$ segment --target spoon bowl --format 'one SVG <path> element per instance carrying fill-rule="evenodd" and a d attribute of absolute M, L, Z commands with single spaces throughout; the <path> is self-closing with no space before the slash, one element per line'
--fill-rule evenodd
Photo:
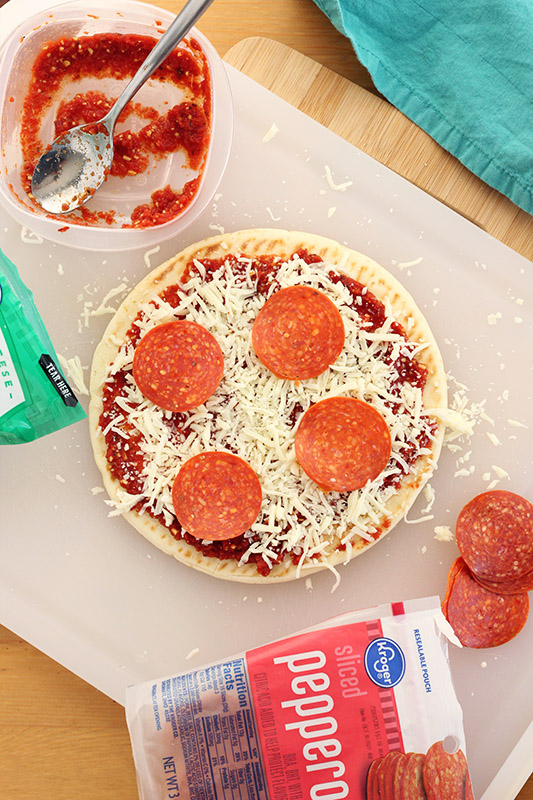
<path fill-rule="evenodd" d="M 66 213 L 86 203 L 104 182 L 110 169 L 113 157 L 113 145 L 112 132 L 106 126 L 104 120 L 99 122 L 100 131 L 94 132 L 95 124 L 78 126 L 61 135 L 41 157 L 33 173 L 31 185 L 32 195 L 45 211 L 55 214 Z"/>

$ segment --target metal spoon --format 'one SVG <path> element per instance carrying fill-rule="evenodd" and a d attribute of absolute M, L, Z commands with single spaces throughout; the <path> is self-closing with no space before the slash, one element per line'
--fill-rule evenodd
<path fill-rule="evenodd" d="M 129 101 L 189 31 L 214 0 L 189 0 L 147 57 L 108 113 L 99 121 L 78 126 L 60 135 L 40 158 L 33 172 L 31 190 L 35 199 L 45 211 L 56 214 L 68 213 L 86 203 L 103 183 L 109 171 L 113 157 L 113 132 L 118 116 Z"/>

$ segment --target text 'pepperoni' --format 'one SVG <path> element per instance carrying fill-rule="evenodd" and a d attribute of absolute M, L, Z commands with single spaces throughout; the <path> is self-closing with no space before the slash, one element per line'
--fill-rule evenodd
<path fill-rule="evenodd" d="M 227 452 L 211 451 L 194 456 L 184 463 L 174 481 L 172 493 L 173 504 L 177 519 L 186 532 L 199 539 L 216 540 L 231 539 L 247 531 L 259 515 L 262 499 L 262 492 L 259 480 L 255 472 L 249 464 L 239 457 Z"/>
<path fill-rule="evenodd" d="M 212 395 L 222 378 L 224 367 L 222 351 L 215 338 L 203 327 L 197 323 L 185 320 L 180 320 L 161 324 L 149 330 L 136 347 L 133 362 L 133 376 L 141 393 L 159 407 L 172 412 L 180 412 L 189 410 L 202 404 Z"/>
<path fill-rule="evenodd" d="M 344 325 L 340 313 L 332 301 L 321 292 L 308 286 L 298 285 L 280 290 L 269 299 L 258 314 L 253 326 L 252 343 L 261 362 L 279 378 L 297 380 L 316 377 L 326 370 L 338 357 L 344 345 L 345 335 Z"/>
<path fill-rule="evenodd" d="M 355 398 L 345 397 L 334 397 L 317 402 L 303 415 L 296 433 L 295 442 L 296 457 L 306 474 L 324 490 L 344 492 L 362 488 L 367 482 L 375 479 L 387 465 L 391 452 L 391 437 L 387 424 L 379 412 L 371 405 Z"/>

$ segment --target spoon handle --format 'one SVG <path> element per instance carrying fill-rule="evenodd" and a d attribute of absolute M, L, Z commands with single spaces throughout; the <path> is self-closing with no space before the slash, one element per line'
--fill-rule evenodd
<path fill-rule="evenodd" d="M 148 55 L 116 101 L 112 109 L 104 118 L 111 132 L 120 113 L 125 106 L 145 82 L 168 56 L 176 46 L 185 36 L 204 12 L 214 0 L 189 0 Z"/>

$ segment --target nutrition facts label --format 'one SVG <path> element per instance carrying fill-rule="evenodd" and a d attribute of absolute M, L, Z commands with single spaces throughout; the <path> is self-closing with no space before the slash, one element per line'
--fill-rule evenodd
<path fill-rule="evenodd" d="M 245 660 L 239 658 L 166 680 L 153 686 L 152 703 L 156 723 L 160 728 L 163 722 L 171 729 L 175 743 L 179 742 L 179 747 L 170 747 L 161 767 L 165 775 L 168 799 L 187 796 L 194 800 L 268 800 L 255 720 L 252 710 Z M 178 776 L 186 775 L 187 787 L 183 786 L 183 777 Z"/>

